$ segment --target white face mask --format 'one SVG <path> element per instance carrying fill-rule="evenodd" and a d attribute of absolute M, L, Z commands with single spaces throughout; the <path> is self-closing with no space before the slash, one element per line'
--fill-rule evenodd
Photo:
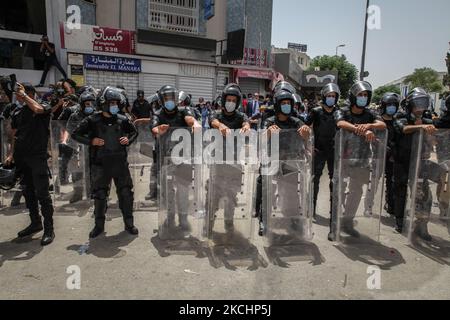
<path fill-rule="evenodd" d="M 225 108 L 227 111 L 227 112 L 231 113 L 235 111 L 236 109 L 236 104 L 235 102 L 231 102 L 229 101 L 225 103 Z"/>

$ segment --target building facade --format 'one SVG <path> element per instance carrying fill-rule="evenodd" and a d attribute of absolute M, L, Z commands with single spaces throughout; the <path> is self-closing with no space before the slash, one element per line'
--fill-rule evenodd
<path fill-rule="evenodd" d="M 29 14 L 39 12 L 39 16 L 26 25 L 11 25 L 8 20 L 0 17 L 0 46 L 7 49 L 12 45 L 23 49 L 14 48 L 15 57 L 22 54 L 20 65 L 13 59 L 1 59 L 0 74 L 5 75 L 16 73 L 20 81 L 27 81 L 37 84 L 42 73 L 43 61 L 39 56 L 40 37 L 46 33 L 57 48 L 57 56 L 70 77 L 77 81 L 78 85 L 89 84 L 99 88 L 108 85 L 123 85 L 133 100 L 138 89 L 144 90 L 147 95 L 154 94 L 162 85 L 171 84 L 193 95 L 194 103 L 201 97 L 210 102 L 221 92 L 228 82 L 239 81 L 244 87 L 244 92 L 266 91 L 271 74 L 270 64 L 272 8 L 272 0 L 227 0 L 51 0 L 17 0 L 26 3 Z M 247 29 L 245 43 L 247 57 L 241 61 L 224 61 L 223 57 L 229 32 L 239 28 Z M 67 23 L 74 12 L 69 9 L 80 8 L 81 28 L 73 28 Z M 62 76 L 53 67 L 47 79 L 47 84 L 53 83 Z M 235 15 L 237 6 L 245 8 L 239 15 Z M 16 45 L 17 38 L 23 42 Z M 259 61 L 262 55 L 265 61 Z M 6 27 L 2 27 L 4 19 Z"/>

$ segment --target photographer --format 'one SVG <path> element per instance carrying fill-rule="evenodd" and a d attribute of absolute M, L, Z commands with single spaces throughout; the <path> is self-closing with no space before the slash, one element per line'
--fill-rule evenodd
<path fill-rule="evenodd" d="M 55 46 L 54 44 L 49 42 L 49 38 L 47 36 L 43 36 L 41 40 L 41 44 L 40 51 L 44 56 L 45 60 L 44 69 L 39 85 L 36 87 L 43 87 L 46 81 L 47 75 L 50 70 L 53 65 L 62 73 L 64 80 L 68 76 L 57 59 L 56 55 Z"/>
<path fill-rule="evenodd" d="M 25 186 L 24 194 L 27 207 L 30 213 L 31 225 L 18 234 L 19 238 L 27 237 L 44 230 L 44 234 L 40 245 L 45 246 L 51 244 L 55 237 L 53 225 L 53 217 L 54 209 L 51 197 L 49 191 L 49 177 L 48 158 L 49 128 L 51 107 L 45 104 L 39 104 L 35 99 L 36 89 L 31 85 L 17 84 L 16 96 L 18 104 L 11 116 L 12 120 L 12 129 L 14 136 L 11 151 L 6 160 L 5 164 L 9 165 L 14 162 L 18 170 L 23 176 L 23 183 Z M 39 204 L 44 218 L 44 228 L 39 213 Z"/>

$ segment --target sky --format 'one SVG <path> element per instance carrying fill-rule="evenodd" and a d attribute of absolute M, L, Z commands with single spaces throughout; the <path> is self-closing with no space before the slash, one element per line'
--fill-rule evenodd
<path fill-rule="evenodd" d="M 365 69 L 371 73 L 367 79 L 375 88 L 412 73 L 417 68 L 430 67 L 438 71 L 446 71 L 445 56 L 450 47 L 450 0 L 371 0 L 370 4 L 379 6 L 381 14 L 381 30 L 368 30 L 368 36 L 366 62 Z M 335 55 L 337 45 L 346 44 L 345 48 L 339 48 L 339 54 L 343 54 L 360 70 L 361 62 L 366 0 L 273 0 L 273 19 L 272 44 L 277 47 L 286 48 L 289 41 L 308 45 L 308 55 L 313 58 L 319 55 Z"/>

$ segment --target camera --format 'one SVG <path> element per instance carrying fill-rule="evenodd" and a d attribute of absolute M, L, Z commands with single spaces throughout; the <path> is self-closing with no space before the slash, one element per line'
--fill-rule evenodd
<path fill-rule="evenodd" d="M 8 97 L 11 102 L 12 98 L 12 94 L 17 90 L 17 79 L 15 74 L 12 74 L 8 76 L 1 76 L 0 79 L 0 83 L 1 87 L 5 93 Z"/>

